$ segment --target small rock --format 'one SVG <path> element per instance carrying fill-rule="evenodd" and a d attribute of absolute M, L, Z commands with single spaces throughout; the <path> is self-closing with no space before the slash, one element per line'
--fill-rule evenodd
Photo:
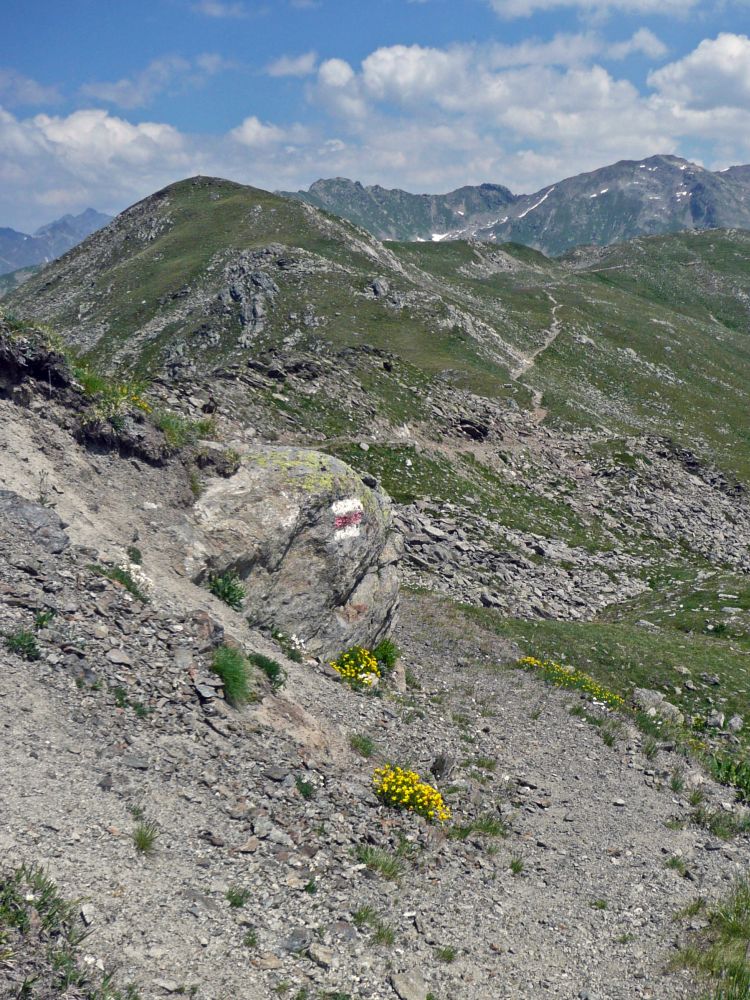
<path fill-rule="evenodd" d="M 282 944 L 283 949 L 293 954 L 297 954 L 308 950 L 312 943 L 312 932 L 306 928 L 296 928 Z"/>
<path fill-rule="evenodd" d="M 333 963 L 334 957 L 334 953 L 332 949 L 328 948 L 317 942 L 313 942 L 308 949 L 308 955 L 313 962 L 324 969 L 330 968 Z"/>
<path fill-rule="evenodd" d="M 426 1000 L 427 996 L 427 989 L 421 976 L 415 972 L 406 973 L 392 974 L 390 977 L 389 982 L 397 996 L 402 1000 Z"/>
<path fill-rule="evenodd" d="M 132 660 L 130 656 L 126 651 L 119 649 L 113 649 L 107 652 L 107 659 L 114 664 L 119 665 L 124 665 L 128 666 L 132 665 Z"/>

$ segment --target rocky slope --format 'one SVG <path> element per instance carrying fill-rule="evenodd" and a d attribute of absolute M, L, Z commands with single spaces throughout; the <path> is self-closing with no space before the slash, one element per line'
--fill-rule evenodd
<path fill-rule="evenodd" d="M 676 945 L 707 926 L 704 914 L 689 905 L 699 895 L 711 906 L 748 867 L 748 837 L 725 841 L 696 823 L 692 802 L 698 788 L 706 814 L 744 815 L 726 789 L 713 785 L 666 739 L 654 747 L 629 723 L 572 691 L 556 691 L 510 666 L 519 653 L 479 621 L 445 600 L 406 593 L 396 637 L 403 651 L 401 666 L 375 697 L 350 690 L 312 657 L 292 662 L 279 646 L 185 575 L 185 530 L 195 520 L 181 453 L 156 465 L 119 443 L 71 437 L 87 403 L 57 356 L 30 351 L 24 333 L 3 366 L 0 556 L 0 630 L 32 634 L 39 658 L 5 648 L 0 690 L 5 728 L 0 843 L 5 865 L 44 863 L 65 896 L 79 899 L 75 919 L 88 933 L 79 958 L 90 983 L 110 969 L 129 997 L 195 996 L 207 1000 L 297 998 L 532 1000 L 541 997 L 674 1000 L 696 996 L 695 974 L 670 968 Z M 371 792 L 372 769 L 385 760 L 409 762 L 443 789 L 454 815 L 444 828 L 383 807 Z M 216 647 L 227 642 L 275 657 L 287 676 L 274 688 L 259 670 L 253 677 L 254 702 L 239 711 L 227 706 L 209 664 Z M 41 900 L 29 893 L 30 927 L 0 959 L 0 989 L 12 997 L 31 976 L 49 975 L 49 996 L 61 995 L 44 965 L 45 938 L 32 917 Z M 140 581 L 150 594 L 148 604 L 93 569 L 135 544 L 140 548 Z M 218 416 L 218 433 L 233 441 L 242 426 L 230 408 Z M 138 852 L 134 836 L 152 823 L 153 849 Z M 207 472 L 208 491 L 226 481 Z M 40 950 L 23 950 L 39 932 Z"/>
<path fill-rule="evenodd" d="M 284 193 L 361 225 L 380 239 L 412 240 L 477 239 L 489 241 L 520 243 L 554 256 L 581 244 L 606 245 L 640 236 L 721 227 L 750 228 L 750 191 L 747 166 L 714 173 L 675 156 L 659 155 L 640 161 L 623 161 L 557 182 L 529 195 L 515 195 L 501 186 L 486 184 L 475 187 L 465 187 L 445 195 L 414 195 L 403 191 L 369 187 L 341 178 L 317 181 L 306 191 Z"/>
<path fill-rule="evenodd" d="M 0 275 L 16 271 L 22 268 L 49 262 L 80 242 L 93 232 L 110 222 L 111 217 L 89 208 L 78 215 L 66 215 L 40 228 L 32 235 L 19 232 L 9 228 L 0 228 Z"/>

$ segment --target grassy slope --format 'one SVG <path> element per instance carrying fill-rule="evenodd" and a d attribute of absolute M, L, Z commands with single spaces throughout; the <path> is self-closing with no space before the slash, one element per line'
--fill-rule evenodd
<path fill-rule="evenodd" d="M 541 391 L 551 421 L 578 426 L 604 426 L 621 435 L 646 432 L 669 436 L 707 456 L 746 481 L 750 481 L 750 431 L 747 425 L 747 386 L 750 382 L 750 302 L 746 289 L 750 269 L 750 233 L 720 231 L 643 239 L 610 248 L 587 267 L 571 268 L 523 248 L 503 247 L 524 264 L 516 271 L 500 272 L 488 277 L 466 277 L 469 249 L 466 244 L 400 245 L 397 252 L 472 297 L 476 311 L 491 321 L 501 303 L 508 339 L 532 348 L 538 347 L 551 323 L 551 297 L 559 303 L 560 334 L 522 379 Z"/>

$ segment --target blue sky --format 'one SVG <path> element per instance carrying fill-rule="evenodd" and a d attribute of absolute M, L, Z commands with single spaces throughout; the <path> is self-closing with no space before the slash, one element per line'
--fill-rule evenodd
<path fill-rule="evenodd" d="M 750 0 L 272 0 L 3 0 L 0 10 L 0 223 L 27 231 L 63 213 L 91 206 L 112 213 L 174 180 L 200 172 L 221 175 L 269 189 L 298 188 L 320 177 L 341 176 L 417 191 L 445 191 L 465 183 L 494 182 L 529 192 L 561 178 L 617 160 L 672 151 L 715 169 L 750 159 Z"/>

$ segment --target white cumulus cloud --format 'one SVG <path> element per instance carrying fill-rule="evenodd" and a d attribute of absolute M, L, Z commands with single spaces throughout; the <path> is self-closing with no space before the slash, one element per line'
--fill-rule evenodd
<path fill-rule="evenodd" d="M 273 77 L 303 77 L 308 76 L 315 72 L 317 61 L 317 55 L 314 50 L 297 56 L 282 56 L 270 63 L 266 68 L 266 73 Z"/>
<path fill-rule="evenodd" d="M 651 73 L 648 79 L 649 85 L 655 88 L 666 98 L 696 109 L 706 109 L 718 107 L 732 107 L 746 110 L 750 109 L 750 38 L 746 35 L 723 33 L 716 38 L 703 40 L 696 49 L 683 58 Z"/>

